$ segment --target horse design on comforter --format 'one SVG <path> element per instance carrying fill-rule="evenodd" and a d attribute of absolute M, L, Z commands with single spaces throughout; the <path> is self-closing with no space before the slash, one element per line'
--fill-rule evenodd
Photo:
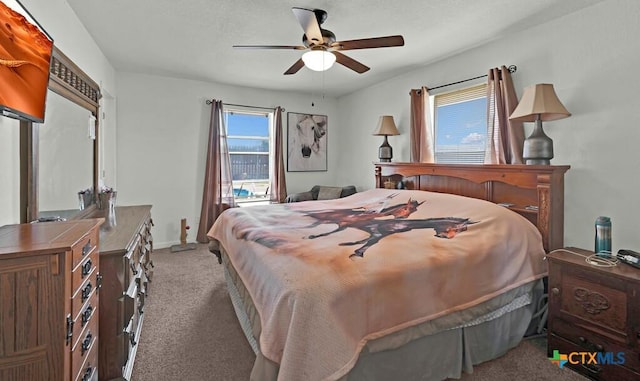
<path fill-rule="evenodd" d="M 410 197 L 407 202 L 388 205 L 399 193 L 393 193 L 363 206 L 352 208 L 309 210 L 294 211 L 287 206 L 285 208 L 299 216 L 309 217 L 316 220 L 310 224 L 301 228 L 310 229 L 323 225 L 337 225 L 334 229 L 326 232 L 314 233 L 304 236 L 304 239 L 316 239 L 329 236 L 349 228 L 357 229 L 369 235 L 363 239 L 339 243 L 340 246 L 352 246 L 361 245 L 352 252 L 349 257 L 364 257 L 365 252 L 371 247 L 383 239 L 397 233 L 407 232 L 416 229 L 434 229 L 436 238 L 452 239 L 459 233 L 467 230 L 467 226 L 479 222 L 460 217 L 442 217 L 418 219 L 409 218 L 425 201 L 420 202 Z M 276 248 L 287 242 L 273 234 L 269 230 L 279 230 L 278 226 L 270 229 L 258 229 L 239 223 L 232 228 L 237 238 L 254 242 L 270 248 Z M 290 229 L 287 225 L 281 229 Z"/>
<path fill-rule="evenodd" d="M 321 224 L 337 224 L 336 229 L 328 232 L 307 236 L 308 240 L 327 236 L 349 228 L 356 228 L 370 235 L 361 240 L 340 243 L 341 246 L 363 245 L 354 251 L 349 257 L 363 257 L 366 250 L 377 243 L 382 239 L 393 234 L 409 231 L 415 229 L 425 229 L 430 228 L 435 229 L 435 237 L 453 239 L 457 233 L 467 230 L 467 226 L 475 223 L 468 218 L 450 217 L 419 219 L 411 219 L 407 218 L 425 201 L 420 203 L 410 198 L 407 202 L 381 208 L 377 211 L 366 208 L 325 210 L 307 212 L 306 215 L 318 220 L 309 227 L 317 226 Z M 398 194 L 393 194 L 385 197 L 390 200 Z"/>

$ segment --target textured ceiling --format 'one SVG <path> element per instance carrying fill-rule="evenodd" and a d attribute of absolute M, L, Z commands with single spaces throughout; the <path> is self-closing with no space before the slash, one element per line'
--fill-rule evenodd
<path fill-rule="evenodd" d="M 601 0 L 379 0 L 304 0 L 300 1 L 262 0 L 67 0 L 70 5 L 116 70 L 144 73 L 242 86 L 310 93 L 322 89 L 326 95 L 340 96 L 490 41 L 579 10 Z M 399 34 L 404 36 L 406 46 L 343 52 L 370 67 L 370 71 L 360 75 L 338 64 L 325 72 L 319 73 L 304 68 L 294 75 L 282 75 L 302 54 L 298 50 L 234 50 L 231 45 L 300 45 L 303 32 L 292 11 L 291 7 L 316 8 L 327 10 L 329 16 L 322 27 L 335 33 L 338 41 Z"/>

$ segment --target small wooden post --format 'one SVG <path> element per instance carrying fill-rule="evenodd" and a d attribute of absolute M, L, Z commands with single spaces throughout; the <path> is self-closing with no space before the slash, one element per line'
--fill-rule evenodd
<path fill-rule="evenodd" d="M 186 218 L 182 218 L 181 221 L 181 227 L 180 244 L 184 246 L 185 245 L 187 244 L 187 229 Z"/>
<path fill-rule="evenodd" d="M 180 236 L 180 244 L 171 246 L 171 251 L 176 252 L 196 249 L 196 243 L 187 243 L 187 231 L 189 228 L 186 221 L 186 217 L 181 219 Z"/>

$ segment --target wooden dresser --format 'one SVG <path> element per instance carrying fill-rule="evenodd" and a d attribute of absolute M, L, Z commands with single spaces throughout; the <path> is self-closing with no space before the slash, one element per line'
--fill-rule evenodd
<path fill-rule="evenodd" d="M 548 349 L 550 358 L 556 349 L 560 354 L 568 355 L 575 352 L 588 352 L 600 356 L 601 362 L 593 361 L 588 355 L 583 362 L 578 355 L 574 355 L 566 365 L 591 379 L 620 381 L 629 380 L 640 380 L 640 270 L 622 263 L 614 267 L 595 267 L 584 260 L 594 252 L 575 248 L 565 248 L 549 254 L 549 286 Z"/>
<path fill-rule="evenodd" d="M 0 226 L 0 381 L 81 381 L 98 380 L 98 359 L 99 263 L 99 228 L 102 218 L 71 221 Z"/>
<path fill-rule="evenodd" d="M 137 344 L 144 318 L 144 305 L 151 281 L 153 264 L 151 260 L 151 253 L 153 249 L 151 209 L 150 205 L 115 207 L 115 213 L 107 214 L 105 210 L 97 210 L 89 217 L 104 217 L 105 221 L 100 230 L 100 259 L 103 282 L 100 292 L 100 329 L 101 337 L 99 351 L 99 377 L 100 381 L 115 380 L 130 380 L 137 349 Z"/>

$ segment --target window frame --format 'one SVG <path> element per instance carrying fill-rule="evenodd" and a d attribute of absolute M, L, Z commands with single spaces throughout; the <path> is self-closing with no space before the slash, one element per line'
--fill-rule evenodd
<path fill-rule="evenodd" d="M 275 138 L 274 131 L 274 111 L 267 111 L 260 109 L 248 107 L 235 107 L 228 107 L 223 110 L 225 124 L 227 144 L 227 149 L 231 160 L 231 155 L 264 155 L 268 157 L 268 175 L 266 179 L 248 179 L 232 180 L 234 190 L 233 195 L 237 205 L 261 203 L 270 201 L 270 187 L 274 164 L 273 155 L 274 143 Z M 264 117 L 268 118 L 268 136 L 250 135 L 229 135 L 229 116 L 234 114 L 249 115 Z M 267 141 L 268 151 L 232 151 L 228 142 L 230 139 L 243 140 L 263 140 Z M 240 195 L 243 189 L 247 189 L 249 193 L 245 196 Z M 234 179 L 233 165 L 231 165 L 231 175 Z M 256 192 L 256 188 L 260 188 L 260 192 Z M 235 191 L 238 190 L 238 195 Z"/>
<path fill-rule="evenodd" d="M 487 82 L 477 84 L 429 96 L 430 119 L 433 136 L 432 150 L 433 150 L 435 163 L 452 164 L 483 164 L 487 146 L 486 142 L 487 136 L 487 113 L 486 102 L 488 102 L 487 95 Z M 483 119 L 485 129 L 483 134 L 484 138 L 483 147 L 482 151 L 471 150 L 467 151 L 458 150 L 456 151 L 438 151 L 438 134 L 444 132 L 438 130 L 438 107 L 452 105 L 475 100 L 485 98 L 485 107 Z M 449 160 L 442 160 L 443 153 L 448 153 Z M 470 160 L 473 156 L 476 160 Z"/>

